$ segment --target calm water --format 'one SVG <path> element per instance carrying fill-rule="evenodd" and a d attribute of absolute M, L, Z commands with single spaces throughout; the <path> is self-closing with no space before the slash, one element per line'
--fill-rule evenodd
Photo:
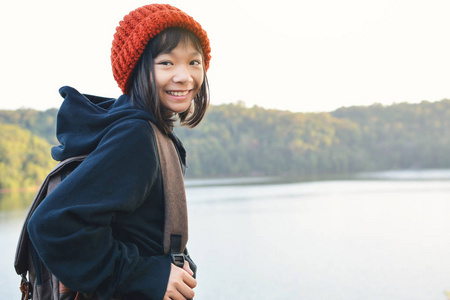
<path fill-rule="evenodd" d="M 369 180 L 327 181 L 303 183 L 275 184 L 250 182 L 246 185 L 215 185 L 203 186 L 204 182 L 191 182 L 187 189 L 189 205 L 190 236 L 189 249 L 198 266 L 197 300 L 220 299 L 246 299 L 365 300 L 446 300 L 445 292 L 450 290 L 450 173 L 399 173 L 378 173 Z M 13 269 L 13 256 L 23 213 L 0 213 L 0 300 L 19 298 L 18 287 L 19 279 Z"/>

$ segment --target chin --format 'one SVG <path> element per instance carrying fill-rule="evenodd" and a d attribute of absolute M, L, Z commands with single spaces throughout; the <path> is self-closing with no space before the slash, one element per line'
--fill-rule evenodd
<path fill-rule="evenodd" d="M 179 113 L 183 113 L 189 110 L 190 106 L 189 104 L 188 106 L 184 107 L 177 107 L 167 108 L 174 113 L 181 114 Z"/>

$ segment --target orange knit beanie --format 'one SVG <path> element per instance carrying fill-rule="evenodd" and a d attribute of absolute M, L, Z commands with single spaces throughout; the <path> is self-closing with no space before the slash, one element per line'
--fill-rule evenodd
<path fill-rule="evenodd" d="M 150 4 L 136 9 L 125 16 L 116 29 L 111 51 L 111 58 L 113 73 L 115 79 L 124 94 L 128 92 L 132 72 L 150 39 L 154 37 L 164 30 L 170 27 L 181 27 L 192 31 L 199 39 L 202 46 L 205 68 L 207 70 L 209 66 L 210 56 L 211 51 L 209 41 L 206 32 L 202 29 L 201 25 L 190 16 L 177 8 L 167 4 Z"/>

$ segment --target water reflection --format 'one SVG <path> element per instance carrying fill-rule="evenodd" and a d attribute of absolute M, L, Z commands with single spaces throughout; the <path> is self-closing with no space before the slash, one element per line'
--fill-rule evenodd
<path fill-rule="evenodd" d="M 375 172 L 369 172 L 354 174 L 323 176 L 284 177 L 254 177 L 232 178 L 193 179 L 184 180 L 187 188 L 215 187 L 219 189 L 217 194 L 220 194 L 220 187 L 234 186 L 232 187 L 242 186 L 242 190 L 246 190 L 245 194 L 249 194 L 258 193 L 259 186 L 282 185 L 288 184 L 309 183 L 313 184 L 324 181 L 328 182 L 351 181 L 355 180 L 359 181 L 382 180 L 397 180 L 404 181 L 417 180 L 418 182 L 436 180 L 450 180 L 450 170 L 446 169 L 437 169 L 435 170 L 402 170 Z M 31 191 L 27 191 L 7 193 L 0 193 L 0 211 L 10 211 L 27 209 L 30 205 L 35 196 L 37 189 Z M 245 186 L 255 186 L 249 190 Z M 295 188 L 295 194 L 299 191 Z M 400 187 L 396 185 L 396 188 Z"/>
<path fill-rule="evenodd" d="M 36 193 L 36 191 L 26 191 L 22 192 L 16 192 L 0 193 L 0 211 L 14 211 L 26 209 L 29 207 L 33 200 Z"/>
<path fill-rule="evenodd" d="M 348 180 L 308 181 L 283 183 L 279 179 L 256 178 L 246 181 L 240 179 L 187 181 L 190 235 L 189 248 L 199 267 L 199 286 L 196 291 L 196 299 L 281 299 L 286 298 L 324 300 L 328 299 L 355 300 L 403 299 L 422 300 L 445 300 L 445 290 L 450 290 L 450 240 L 447 235 L 450 230 L 450 172 L 396 172 L 361 174 Z M 18 277 L 14 275 L 12 264 L 17 238 L 24 216 L 23 208 L 27 209 L 34 196 L 34 192 L 12 195 L 3 194 L 0 203 L 0 251 L 0 299 L 18 299 Z M 363 176 L 372 180 L 362 180 Z"/>

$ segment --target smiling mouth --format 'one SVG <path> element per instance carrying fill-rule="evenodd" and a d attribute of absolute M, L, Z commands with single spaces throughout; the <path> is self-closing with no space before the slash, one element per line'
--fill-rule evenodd
<path fill-rule="evenodd" d="M 190 91 L 191 90 L 187 90 L 185 91 L 166 91 L 166 93 L 170 95 L 179 97 L 184 96 L 186 96 Z"/>

